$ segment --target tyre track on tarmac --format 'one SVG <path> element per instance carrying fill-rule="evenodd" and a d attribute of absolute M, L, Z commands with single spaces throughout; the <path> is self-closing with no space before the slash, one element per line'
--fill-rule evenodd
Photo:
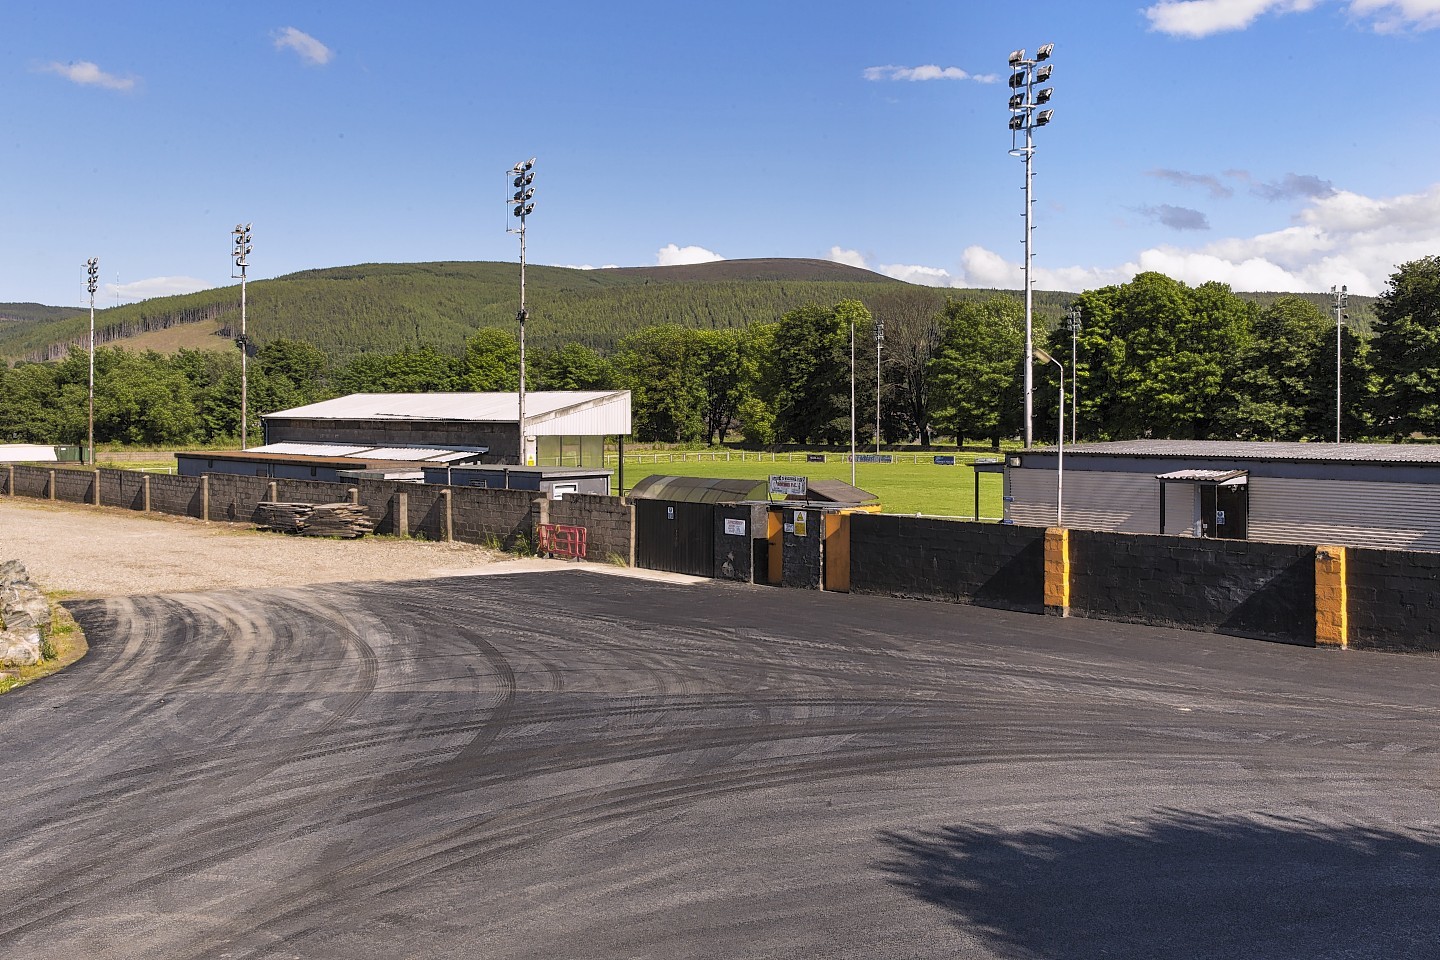
<path fill-rule="evenodd" d="M 24 782 L 0 787 L 0 799 L 30 825 L 25 835 L 2 836 L 22 866 L 0 882 L 9 903 L 0 936 L 32 957 L 117 956 L 137 941 L 151 957 L 542 956 L 707 955 L 663 919 L 668 898 L 735 905 L 751 890 L 772 890 L 783 915 L 766 917 L 747 946 L 713 953 L 763 956 L 834 926 L 912 924 L 935 950 L 951 945 L 955 926 L 872 876 L 877 835 L 967 812 L 1033 818 L 1041 808 L 1069 818 L 1155 808 L 1182 796 L 1199 804 L 1304 808 L 1326 794 L 1335 808 L 1399 818 L 1437 773 L 1433 661 L 1335 657 L 1219 638 L 921 604 L 754 589 L 664 586 L 572 573 L 89 601 L 72 605 L 93 646 L 78 668 L 0 701 L 0 735 L 24 728 Z M 790 894 L 794 864 L 816 864 L 813 896 Z M 846 890 L 846 918 L 817 924 L 819 903 Z M 651 878 L 684 868 L 678 891 Z M 723 882 L 706 879 L 713 863 L 727 864 Z"/>

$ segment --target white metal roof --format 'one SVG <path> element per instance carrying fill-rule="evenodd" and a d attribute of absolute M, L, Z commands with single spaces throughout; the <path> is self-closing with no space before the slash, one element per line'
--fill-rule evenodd
<path fill-rule="evenodd" d="M 380 447 L 287 441 L 283 441 L 245 449 L 245 453 L 272 454 L 286 456 L 352 458 L 371 460 L 430 462 L 445 463 L 475 458 L 489 451 L 487 447 L 432 447 L 402 446 Z"/>
<path fill-rule="evenodd" d="M 357 455 L 371 448 L 367 446 L 282 441 L 249 448 L 247 452 L 285 454 L 294 455 L 344 457 Z"/>
<path fill-rule="evenodd" d="M 1065 456 L 1088 456 L 1155 457 L 1195 459 L 1221 459 L 1229 461 L 1260 460 L 1427 464 L 1440 463 L 1440 444 L 1291 442 L 1277 441 L 1225 441 L 1143 440 L 1089 442 L 1065 447 Z M 1055 447 L 1037 448 L 1034 452 L 1053 454 Z"/>
<path fill-rule="evenodd" d="M 1222 483 L 1247 477 L 1249 473 L 1244 469 L 1223 470 L 1191 469 L 1174 471 L 1157 475 L 1158 480 L 1167 481 L 1211 482 Z"/>
<path fill-rule="evenodd" d="M 287 419 L 369 420 L 403 419 L 497 423 L 512 423 L 519 417 L 517 393 L 424 393 L 390 394 L 364 393 L 350 395 L 269 414 L 266 418 Z M 590 435 L 631 433 L 631 392 L 623 391 L 536 391 L 526 393 L 526 422 L 528 432 L 540 435 L 579 434 Z"/>

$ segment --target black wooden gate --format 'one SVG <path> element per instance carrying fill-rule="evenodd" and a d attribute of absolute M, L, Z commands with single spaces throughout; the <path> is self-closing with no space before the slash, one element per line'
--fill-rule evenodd
<path fill-rule="evenodd" d="M 636 545 L 636 564 L 641 568 L 707 577 L 714 576 L 714 543 L 715 509 L 713 504 L 641 499 L 635 501 Z"/>

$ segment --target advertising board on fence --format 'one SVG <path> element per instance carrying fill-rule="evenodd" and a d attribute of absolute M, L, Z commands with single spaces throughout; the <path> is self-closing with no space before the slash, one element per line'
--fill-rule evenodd
<path fill-rule="evenodd" d="M 769 491 L 770 495 L 794 496 L 805 497 L 808 492 L 808 479 L 803 476 L 771 475 L 769 479 Z"/>

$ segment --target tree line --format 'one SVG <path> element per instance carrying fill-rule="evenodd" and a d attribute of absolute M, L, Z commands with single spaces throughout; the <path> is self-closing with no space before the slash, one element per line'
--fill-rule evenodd
<path fill-rule="evenodd" d="M 714 330 L 667 322 L 633 329 L 606 351 L 578 341 L 528 350 L 525 382 L 530 390 L 630 389 L 636 440 L 684 443 L 843 444 L 849 440 L 852 375 L 858 440 L 874 444 L 877 389 L 880 439 L 887 443 L 998 443 L 1022 433 L 1023 307 L 1016 296 L 936 301 L 935 291 L 884 286 L 865 296 L 797 307 L 774 319 Z M 1071 304 L 1079 330 L 1051 323 L 1036 334 L 1074 379 L 1080 440 L 1139 438 L 1305 440 L 1334 439 L 1336 320 L 1307 297 L 1243 298 L 1217 282 L 1192 287 L 1158 273 L 1142 273 L 1127 283 L 1082 292 Z M 1339 349 L 1345 440 L 1440 436 L 1440 256 L 1401 265 L 1376 303 L 1370 332 L 1343 325 Z M 265 413 L 356 392 L 510 391 L 519 385 L 519 344 L 508 328 L 484 327 L 470 334 L 457 354 L 426 347 L 353 354 L 342 360 L 304 339 L 276 338 L 260 347 L 249 367 L 249 408 L 256 419 Z M 96 441 L 151 445 L 226 444 L 239 435 L 240 358 L 232 352 L 182 350 L 172 355 L 104 347 L 96 350 Z M 78 443 L 87 430 L 88 356 L 77 349 L 61 360 L 0 368 L 0 441 Z M 1056 432 L 1056 368 L 1036 364 L 1036 438 Z"/>

